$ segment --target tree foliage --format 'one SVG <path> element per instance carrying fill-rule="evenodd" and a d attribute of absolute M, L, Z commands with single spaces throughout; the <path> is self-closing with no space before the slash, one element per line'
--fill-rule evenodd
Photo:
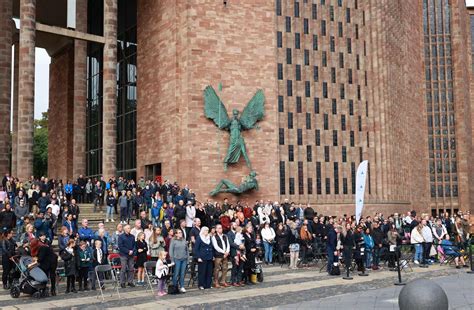
<path fill-rule="evenodd" d="M 33 156 L 33 172 L 35 177 L 47 176 L 48 164 L 48 116 L 47 112 L 42 112 L 42 118 L 34 121 L 34 133 Z"/>

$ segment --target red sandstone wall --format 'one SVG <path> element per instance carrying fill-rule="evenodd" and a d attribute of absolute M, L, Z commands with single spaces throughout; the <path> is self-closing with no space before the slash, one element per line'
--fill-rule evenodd
<path fill-rule="evenodd" d="M 137 161 L 138 175 L 143 175 L 145 164 L 162 162 L 163 177 L 192 185 L 200 199 L 205 199 L 207 194 L 221 178 L 227 178 L 237 183 L 250 171 L 242 161 L 224 173 L 222 163 L 228 143 L 228 133 L 219 132 L 213 123 L 204 117 L 202 91 L 209 83 L 216 88 L 221 81 L 224 86 L 221 98 L 230 112 L 234 108 L 242 110 L 258 88 L 263 88 L 266 98 L 266 116 L 259 129 L 243 133 L 254 169 L 259 173 L 260 191 L 251 199 L 262 198 L 276 199 L 278 192 L 276 105 L 275 85 L 276 81 L 274 11 L 273 2 L 262 0 L 224 5 L 221 1 L 197 0 L 164 5 L 157 1 L 140 1 L 138 11 L 138 43 L 140 47 L 138 54 L 138 90 Z"/>
<path fill-rule="evenodd" d="M 73 177 L 72 173 L 73 161 L 73 132 L 74 128 L 73 119 L 73 85 L 74 71 L 73 67 L 74 53 L 73 47 L 69 46 L 59 52 L 51 58 L 50 71 L 49 109 L 48 114 L 49 119 L 48 126 L 48 177 L 61 179 L 65 180 Z"/>

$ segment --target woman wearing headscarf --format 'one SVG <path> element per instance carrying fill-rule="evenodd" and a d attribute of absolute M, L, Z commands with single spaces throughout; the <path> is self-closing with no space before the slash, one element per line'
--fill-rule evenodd
<path fill-rule="evenodd" d="M 196 239 L 194 250 L 194 254 L 198 261 L 198 283 L 199 289 L 207 289 L 211 288 L 213 267 L 212 266 L 212 262 L 214 258 L 213 247 L 210 239 L 209 230 L 207 226 L 202 227 L 199 235 Z"/>

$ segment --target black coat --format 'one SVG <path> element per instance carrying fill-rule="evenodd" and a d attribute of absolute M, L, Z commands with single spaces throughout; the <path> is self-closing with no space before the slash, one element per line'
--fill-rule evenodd
<path fill-rule="evenodd" d="M 277 229 L 276 236 L 276 242 L 279 247 L 285 249 L 289 247 L 289 244 L 291 231 L 285 226 L 285 227 L 283 230 L 279 231 Z"/>
<path fill-rule="evenodd" d="M 51 271 L 55 271 L 57 268 L 58 257 L 50 246 L 43 244 L 41 244 L 38 250 L 38 260 L 39 266 L 42 270 L 46 272 Z"/>
<path fill-rule="evenodd" d="M 68 276 L 76 276 L 77 274 L 77 251 L 74 251 L 74 255 L 70 253 L 65 249 L 61 250 L 60 255 L 63 261 L 64 261 L 65 275 Z"/>
<path fill-rule="evenodd" d="M 12 229 L 14 226 L 15 228 L 16 221 L 16 217 L 13 211 L 10 208 L 10 211 L 4 211 L 0 212 L 0 229 L 3 228 Z"/>

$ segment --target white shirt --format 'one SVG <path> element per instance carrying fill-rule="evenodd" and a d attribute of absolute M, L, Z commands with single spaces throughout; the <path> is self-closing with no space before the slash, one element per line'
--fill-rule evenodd
<path fill-rule="evenodd" d="M 269 227 L 270 228 L 264 228 L 261 230 L 261 234 L 263 241 L 269 242 L 275 239 L 275 232 L 273 228 Z"/>
<path fill-rule="evenodd" d="M 186 207 L 186 215 L 185 219 L 186 223 L 186 227 L 193 227 L 193 223 L 195 218 L 196 212 L 195 206 L 189 205 L 187 206 Z"/>
<path fill-rule="evenodd" d="M 59 205 L 55 204 L 50 204 L 46 207 L 49 208 L 51 207 L 52 211 L 52 215 L 53 213 L 57 218 L 60 212 L 60 208 Z"/>
<path fill-rule="evenodd" d="M 212 243 L 215 250 L 220 253 L 223 254 L 230 252 L 230 244 L 228 238 L 224 238 L 223 235 L 216 234 L 215 236 L 212 236 Z M 219 245 L 217 241 L 217 237 L 218 238 L 220 239 L 222 244 L 222 249 Z"/>
<path fill-rule="evenodd" d="M 424 226 L 421 232 L 424 239 L 426 243 L 431 243 L 433 242 L 433 238 L 432 231 L 428 226 Z"/>

